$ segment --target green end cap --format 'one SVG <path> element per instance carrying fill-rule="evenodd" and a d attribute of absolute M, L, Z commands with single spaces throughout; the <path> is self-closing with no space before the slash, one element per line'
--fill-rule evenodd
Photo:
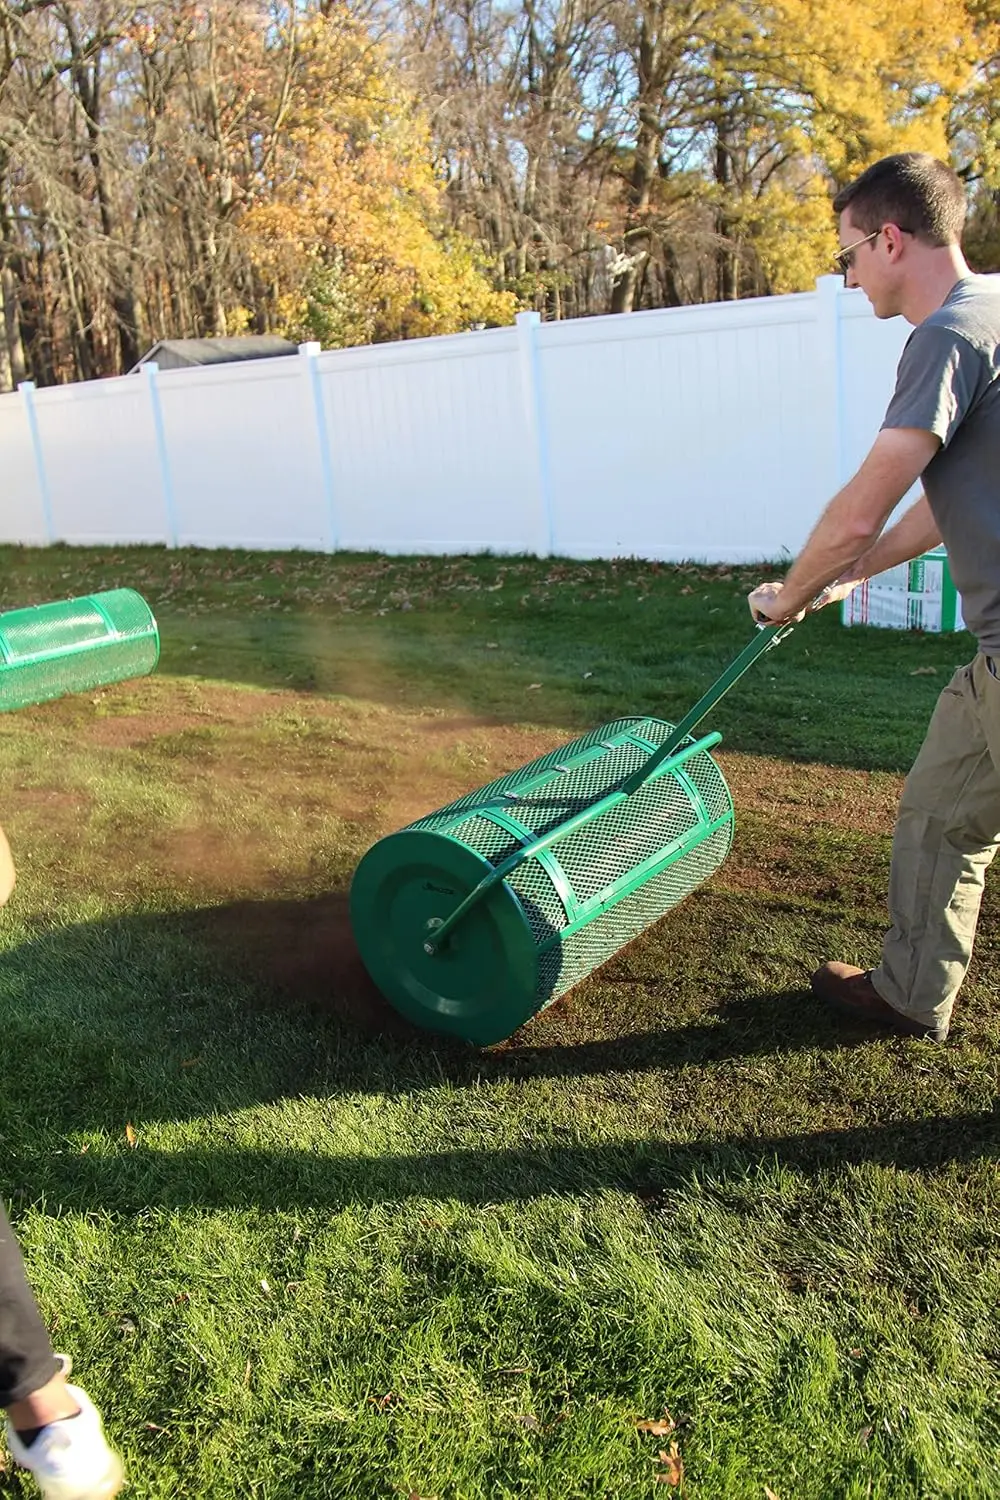
<path fill-rule="evenodd" d="M 538 965 L 536 941 L 521 905 L 511 889 L 501 882 L 466 915 L 438 952 L 427 954 L 424 945 L 429 935 L 493 869 L 489 861 L 459 841 L 434 831 L 406 829 L 382 839 L 368 851 L 355 873 L 350 892 L 351 921 L 360 954 L 375 984 L 394 1008 L 419 1027 L 485 1046 L 503 1040 L 541 1009 L 545 999 L 537 996 Z"/>

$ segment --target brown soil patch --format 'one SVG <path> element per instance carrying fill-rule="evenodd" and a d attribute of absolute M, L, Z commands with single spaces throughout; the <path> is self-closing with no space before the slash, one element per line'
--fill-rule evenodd
<path fill-rule="evenodd" d="M 24 787 L 8 786 L 5 792 L 5 802 L 16 805 L 18 811 L 31 811 L 35 810 L 48 814 L 75 812 L 85 805 L 87 799 L 83 793 L 53 788 Z"/>
<path fill-rule="evenodd" d="M 106 748 L 130 748 L 147 743 L 162 735 L 177 734 L 193 728 L 217 727 L 224 724 L 247 725 L 265 716 L 291 711 L 312 717 L 323 717 L 324 700 L 304 702 L 301 696 L 291 692 L 242 691 L 215 684 L 194 684 L 184 693 L 191 706 L 186 711 L 162 710 L 157 703 L 159 685 L 149 692 L 150 706 L 96 717 L 80 729 L 90 743 Z M 336 704 L 326 703 L 327 717 L 336 711 Z M 168 696 L 176 700 L 176 690 Z"/>
<path fill-rule="evenodd" d="M 279 889 L 288 877 L 273 861 L 271 847 L 265 838 L 242 834 L 235 836 L 230 832 L 214 828 L 182 829 L 174 828 L 148 842 L 145 852 L 158 869 L 169 869 L 173 876 L 190 882 L 200 890 L 221 892 L 250 888 L 268 891 Z"/>
<path fill-rule="evenodd" d="M 341 892 L 306 900 L 243 901 L 191 913 L 187 920 L 198 937 L 230 964 L 244 971 L 281 999 L 319 1010 L 368 1032 L 408 1033 L 412 1030 L 384 1000 L 364 969 L 350 926 L 347 896 Z"/>
<path fill-rule="evenodd" d="M 378 809 L 378 823 L 382 834 L 399 828 L 551 751 L 570 737 L 558 732 L 526 730 L 472 720 L 430 720 L 401 725 L 397 719 L 394 736 L 385 743 L 394 764 Z"/>
<path fill-rule="evenodd" d="M 792 764 L 772 758 L 725 752 L 716 755 L 731 790 L 738 818 L 740 810 L 757 812 L 773 820 L 776 831 L 796 829 L 815 824 L 827 824 L 865 834 L 891 834 L 904 778 L 887 773 L 835 768 L 819 764 Z"/>

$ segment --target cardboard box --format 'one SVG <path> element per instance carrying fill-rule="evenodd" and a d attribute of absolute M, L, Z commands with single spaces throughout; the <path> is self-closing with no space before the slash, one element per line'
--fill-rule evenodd
<path fill-rule="evenodd" d="M 961 606 L 949 569 L 945 548 L 939 547 L 910 562 L 888 570 L 855 589 L 842 603 L 842 622 L 846 625 L 861 625 L 932 632 L 951 632 L 965 629 Z"/>

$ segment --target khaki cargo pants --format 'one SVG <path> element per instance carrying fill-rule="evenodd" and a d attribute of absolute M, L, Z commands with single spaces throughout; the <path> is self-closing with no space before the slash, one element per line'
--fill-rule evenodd
<path fill-rule="evenodd" d="M 960 668 L 939 698 L 923 744 L 905 784 L 893 840 L 889 903 L 892 926 L 883 943 L 882 963 L 871 974 L 876 991 L 891 1005 L 914 1020 L 936 1028 L 940 1040 L 947 1035 L 952 1009 L 970 961 L 985 878 L 1000 841 L 1000 678 L 1000 662 L 979 653 L 970 665 Z"/>

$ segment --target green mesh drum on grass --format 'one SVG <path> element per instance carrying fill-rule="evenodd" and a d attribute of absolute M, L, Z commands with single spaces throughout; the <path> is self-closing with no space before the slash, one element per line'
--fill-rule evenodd
<path fill-rule="evenodd" d="M 131 589 L 118 589 L 89 596 L 0 613 L 0 711 L 10 711 L 53 698 L 148 674 L 155 668 L 160 651 L 157 624 L 147 603 Z"/>
<path fill-rule="evenodd" d="M 723 863 L 732 843 L 735 813 L 727 784 L 710 751 L 722 738 L 717 732 L 692 742 L 689 732 L 757 657 L 788 632 L 774 628 L 761 632 L 677 726 L 652 718 L 625 718 L 609 724 L 382 839 L 368 851 L 355 873 L 350 898 L 352 925 L 364 963 L 387 1000 L 408 1019 L 423 1027 L 485 1045 L 501 1040 L 585 977 L 704 882 Z"/>

